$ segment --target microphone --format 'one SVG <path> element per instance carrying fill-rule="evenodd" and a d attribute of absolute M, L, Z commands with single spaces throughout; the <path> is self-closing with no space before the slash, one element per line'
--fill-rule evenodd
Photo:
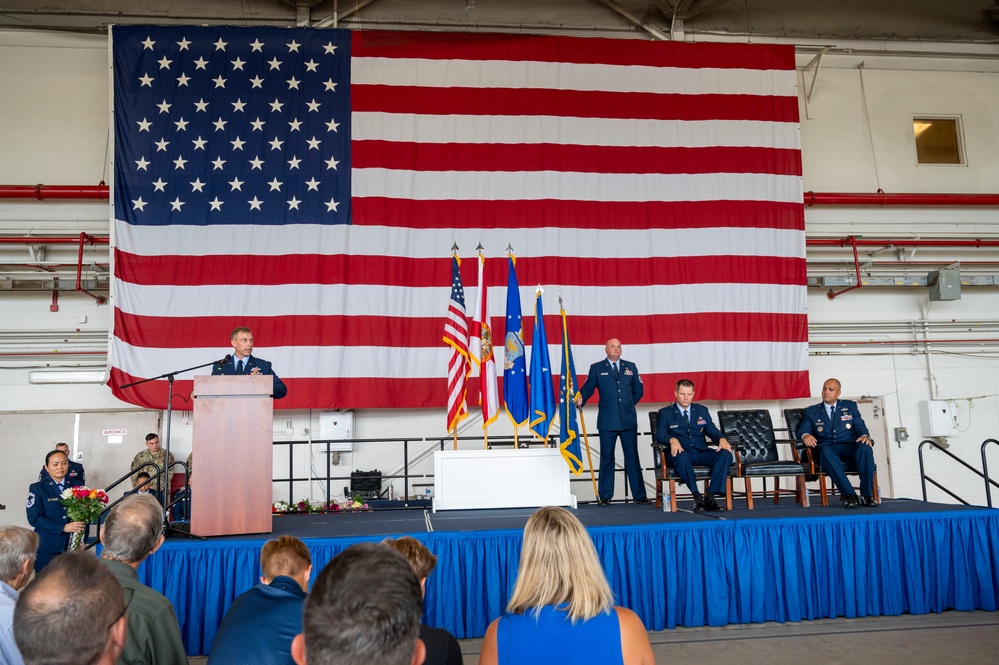
<path fill-rule="evenodd" d="M 218 362 L 218 369 L 220 370 L 230 361 L 232 357 L 231 354 L 227 354 L 223 359 Z"/>

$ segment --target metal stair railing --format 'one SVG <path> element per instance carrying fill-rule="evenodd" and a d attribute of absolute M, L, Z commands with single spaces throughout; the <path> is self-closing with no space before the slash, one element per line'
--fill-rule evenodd
<path fill-rule="evenodd" d="M 999 445 L 999 441 L 993 438 L 984 440 L 981 446 L 981 454 L 983 466 L 983 476 L 985 480 L 985 484 L 987 503 L 988 507 L 993 507 L 991 492 L 991 486 L 994 485 L 999 488 L 999 484 L 989 478 L 986 450 L 988 443 Z"/>
<path fill-rule="evenodd" d="M 934 441 L 929 439 L 925 439 L 919 444 L 918 451 L 918 457 L 923 501 L 927 501 L 927 495 L 926 482 L 930 483 L 964 505 L 971 505 L 970 503 L 950 490 L 940 483 L 927 475 L 925 471 L 923 452 L 924 447 L 928 444 L 935 448 L 971 471 L 984 480 L 986 484 L 986 494 L 990 495 L 989 486 L 990 481 L 986 475 L 963 460 L 959 457 L 939 445 Z M 983 461 L 985 443 L 983 443 L 982 447 Z M 991 508 L 991 499 L 989 504 Z"/>

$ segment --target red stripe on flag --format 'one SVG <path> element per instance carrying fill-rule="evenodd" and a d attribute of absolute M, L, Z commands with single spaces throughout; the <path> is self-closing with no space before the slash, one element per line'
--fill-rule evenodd
<path fill-rule="evenodd" d="M 294 409 L 309 408 L 312 403 L 321 403 L 326 408 L 359 408 L 358 396 L 364 396 L 364 408 L 440 408 L 444 404 L 447 388 L 445 378 L 398 379 L 376 378 L 341 378 L 336 380 L 292 378 L 282 379 L 288 387 L 288 397 L 274 403 L 276 409 Z M 680 374 L 643 374 L 639 368 L 646 394 L 666 395 L 674 393 L 676 380 L 688 377 L 695 382 L 698 400 L 759 400 L 761 394 L 806 396 L 810 391 L 807 372 L 719 372 Z M 166 409 L 169 385 L 164 379 L 125 389 L 116 386 L 142 379 L 112 368 L 110 384 L 114 395 L 126 402 L 153 409 Z M 174 385 L 173 409 L 190 410 L 194 407 L 188 397 L 193 389 L 193 379 L 178 379 Z M 468 403 L 478 403 L 478 382 L 469 382 L 467 397 Z M 578 378 L 585 381 L 585 373 Z"/>
<path fill-rule="evenodd" d="M 638 202 L 567 201 L 553 200 L 474 201 L 456 200 L 416 200 L 397 198 L 370 197 L 353 199 L 353 224 L 413 228 L 550 228 L 555 220 L 572 220 L 573 229 L 638 229 L 675 228 L 702 229 L 722 227 L 804 230 L 803 204 L 760 201 L 726 200 L 722 201 Z"/>
<path fill-rule="evenodd" d="M 352 142 L 352 168 L 380 168 L 415 171 L 555 171 L 587 173 L 702 174 L 717 172 L 722 163 L 726 173 L 758 173 L 801 176 L 801 154 L 796 150 L 741 147 L 686 148 L 636 147 L 603 147 L 551 144 L 458 144 L 414 143 L 369 140 Z"/>
<path fill-rule="evenodd" d="M 225 348 L 225 341 L 231 329 L 244 325 L 254 331 L 255 341 L 262 350 L 270 346 L 314 346 L 437 347 L 441 340 L 441 318 L 409 318 L 385 316 L 352 316 L 202 317 L 145 317 L 123 312 L 115 308 L 115 336 L 131 346 L 153 348 Z M 625 347 L 657 343 L 675 343 L 713 341 L 792 343 L 807 340 L 807 317 L 803 314 L 705 312 L 693 314 L 671 314 L 611 317 L 605 316 L 572 316 L 574 346 L 602 346 L 609 337 L 622 336 Z M 549 340 L 554 344 L 561 341 L 560 316 L 545 316 L 545 325 Z M 490 319 L 497 340 L 505 336 L 505 317 L 493 315 Z M 524 317 L 524 338 L 530 340 L 533 334 L 533 317 Z M 174 334 L 173 330 L 185 330 L 183 338 Z"/>
<path fill-rule="evenodd" d="M 708 68 L 766 70 L 792 70 L 796 67 L 794 46 L 770 46 L 763 49 L 755 45 L 670 43 L 631 40 L 461 33 L 401 32 L 368 30 L 353 32 L 351 49 L 353 58 L 366 57 L 449 60 L 454 59 L 559 62 L 590 64 L 631 65 L 693 69 Z"/>
<path fill-rule="evenodd" d="M 262 256 L 240 255 L 142 257 L 115 250 L 115 275 L 127 283 L 146 285 L 195 286 L 210 284 L 234 284 L 234 275 L 241 275 L 237 283 L 258 285 L 313 284 L 381 285 L 418 288 L 440 286 L 447 278 L 449 258 L 420 259 L 403 257 L 297 255 Z M 637 258 L 527 257 L 517 259 L 526 283 L 603 286 L 630 286 L 724 283 L 755 284 L 801 284 L 806 278 L 804 259 L 763 256 L 730 256 L 668 257 Z M 501 284 L 505 268 L 496 261 L 487 268 L 488 283 Z M 477 278 L 467 284 L 477 284 Z"/>
<path fill-rule="evenodd" d="M 414 87 L 379 85 L 353 85 L 352 90 L 352 111 L 357 112 L 410 113 L 430 115 L 560 116 L 569 117 L 696 121 L 715 120 L 734 120 L 784 122 L 796 122 L 798 118 L 798 98 L 757 95 L 687 94 L 554 90 L 531 88 L 464 88 Z"/>

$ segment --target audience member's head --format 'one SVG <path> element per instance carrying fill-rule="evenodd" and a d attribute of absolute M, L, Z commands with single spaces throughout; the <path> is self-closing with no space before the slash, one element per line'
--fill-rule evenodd
<path fill-rule="evenodd" d="M 23 588 L 30 578 L 33 568 L 39 544 L 39 537 L 34 531 L 18 526 L 1 526 L 0 531 L 0 581 L 4 582 L 16 590 Z"/>
<path fill-rule="evenodd" d="M 63 442 L 55 443 L 54 449 L 62 452 L 69 455 L 69 447 L 67 443 Z"/>
<path fill-rule="evenodd" d="M 145 472 L 141 472 L 136 475 L 135 479 L 136 481 L 136 486 L 143 491 L 147 491 L 151 489 L 149 485 L 151 477 L 149 473 Z"/>
<path fill-rule="evenodd" d="M 425 647 L 418 637 L 422 606 L 422 594 L 416 574 L 406 559 L 387 545 L 379 543 L 359 543 L 349 547 L 331 561 L 319 575 L 305 604 L 303 621 L 304 633 L 296 637 L 292 645 L 292 656 L 298 665 L 367 665 L 371 663 L 382 665 L 420 665 L 425 657 Z"/>
<path fill-rule="evenodd" d="M 573 622 L 589 619 L 601 613 L 610 611 L 613 604 L 613 595 L 605 577 L 592 541 L 582 524 L 566 509 L 559 507 L 542 507 L 530 517 L 525 528 L 517 581 L 506 611 L 510 613 L 521 614 L 546 606 L 568 603 L 568 613 Z"/>
<path fill-rule="evenodd" d="M 437 557 L 433 554 L 419 541 L 412 537 L 407 536 L 397 539 L 387 538 L 383 542 L 402 554 L 409 562 L 421 583 L 421 589 L 425 590 L 425 583 L 426 579 L 436 566 Z"/>
<path fill-rule="evenodd" d="M 303 590 L 306 589 L 312 568 L 311 554 L 304 542 L 295 537 L 284 535 L 275 540 L 268 540 L 261 550 L 260 563 L 262 573 L 261 582 L 269 585 L 273 579 L 279 576 L 287 576 L 297 581 Z"/>
<path fill-rule="evenodd" d="M 125 603 L 121 586 L 109 569 L 88 553 L 67 553 L 55 558 L 21 594 L 14 613 L 13 630 L 16 643 L 26 665 L 114 665 L 123 650 L 126 638 Z"/>
<path fill-rule="evenodd" d="M 163 543 L 163 508 L 153 496 L 136 494 L 127 497 L 110 511 L 101 533 L 101 541 L 104 547 L 101 557 L 136 566 L 157 549 Z"/>

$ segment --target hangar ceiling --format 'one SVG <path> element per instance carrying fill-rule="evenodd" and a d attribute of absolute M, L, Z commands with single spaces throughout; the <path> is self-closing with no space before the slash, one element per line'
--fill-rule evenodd
<path fill-rule="evenodd" d="M 355 29 L 411 29 L 464 31 L 510 31 L 538 33 L 696 40 L 700 36 L 728 36 L 746 39 L 805 38 L 941 41 L 994 43 L 999 41 L 999 0 L 758 0 L 469 0 L 170 0 L 0 0 L 0 28 L 67 30 L 89 32 L 104 32 L 110 23 L 173 23 L 339 27 Z"/>

